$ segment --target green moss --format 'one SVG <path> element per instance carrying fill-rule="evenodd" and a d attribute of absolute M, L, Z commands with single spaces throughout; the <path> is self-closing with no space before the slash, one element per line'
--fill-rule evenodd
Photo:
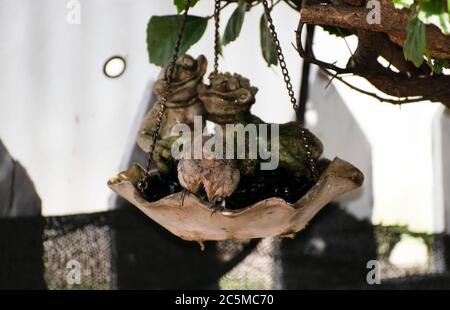
<path fill-rule="evenodd" d="M 180 136 L 172 136 L 166 139 L 161 139 L 157 141 L 154 152 L 153 156 L 153 160 L 157 168 L 161 174 L 165 174 L 167 175 L 171 174 L 176 173 L 177 169 L 177 161 L 172 157 L 171 150 L 173 144 Z"/>

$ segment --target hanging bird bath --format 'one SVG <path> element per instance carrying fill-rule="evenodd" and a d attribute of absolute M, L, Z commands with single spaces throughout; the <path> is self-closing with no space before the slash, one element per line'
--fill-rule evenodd
<path fill-rule="evenodd" d="M 260 131 L 240 141 L 232 139 L 236 145 L 248 145 L 248 155 L 251 143 L 270 145 L 270 151 L 276 150 L 279 167 L 270 172 L 262 168 L 266 157 L 248 158 L 211 157 L 201 159 L 189 157 L 174 158 L 172 147 L 179 136 L 172 136 L 173 125 L 180 124 L 195 131 L 197 117 L 201 117 L 200 130 L 205 129 L 206 120 L 216 123 L 215 138 L 224 132 L 235 138 L 235 132 L 229 130 L 228 124 L 243 126 L 250 125 L 269 126 L 249 111 L 255 100 L 258 89 L 250 84 L 249 80 L 238 74 L 222 73 L 218 72 L 218 0 L 215 9 L 216 27 L 214 70 L 209 79 L 210 85 L 202 83 L 207 66 L 207 60 L 203 55 L 196 58 L 186 55 L 178 56 L 181 41 L 190 4 L 187 0 L 184 15 L 184 21 L 179 34 L 171 63 L 163 70 L 161 79 L 155 83 L 154 91 L 160 99 L 145 118 L 138 139 L 139 146 L 149 154 L 145 168 L 134 163 L 129 169 L 110 179 L 107 185 L 116 193 L 137 207 L 149 217 L 182 239 L 200 242 L 210 240 L 248 239 L 274 236 L 291 237 L 303 229 L 314 216 L 327 204 L 339 196 L 360 186 L 364 178 L 362 173 L 351 164 L 338 158 L 331 161 L 321 158 L 323 146 L 319 139 L 297 122 L 276 125 L 276 131 L 268 136 Z M 295 111 L 299 111 L 279 42 L 275 32 L 267 2 L 263 1 L 264 9 L 274 42 L 277 47 L 278 56 L 291 102 Z M 150 169 L 153 163 L 158 169 Z M 207 137 L 201 132 L 202 139 Z"/>
<path fill-rule="evenodd" d="M 289 203 L 280 198 L 270 198 L 240 209 L 221 211 L 212 214 L 210 204 L 191 194 L 186 195 L 183 206 L 179 205 L 181 192 L 175 193 L 153 202 L 147 201 L 137 189 L 137 184 L 144 174 L 144 170 L 139 166 L 135 164 L 109 181 L 108 186 L 115 192 L 137 207 L 149 217 L 182 239 L 193 241 L 261 238 L 272 236 L 291 236 L 305 228 L 308 223 L 325 205 L 337 197 L 360 186 L 363 181 L 363 173 L 347 162 L 335 157 L 321 175 L 319 180 L 304 196 L 294 203 Z"/>

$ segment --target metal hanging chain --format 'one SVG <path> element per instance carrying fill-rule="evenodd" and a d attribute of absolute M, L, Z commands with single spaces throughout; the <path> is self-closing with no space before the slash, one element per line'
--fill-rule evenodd
<path fill-rule="evenodd" d="M 270 14 L 270 10 L 267 0 L 263 1 L 264 10 L 269 30 L 276 48 L 277 55 L 280 65 L 290 100 L 292 104 L 294 109 L 298 115 L 300 110 L 294 93 L 293 88 L 282 50 L 273 21 Z M 315 160 L 312 155 L 311 146 L 309 143 L 303 123 L 299 118 L 298 122 L 300 137 L 302 140 L 306 151 L 308 163 L 314 180 L 318 180 L 319 174 L 316 165 Z"/>
<path fill-rule="evenodd" d="M 214 49 L 214 64 L 213 71 L 212 75 L 217 75 L 218 73 L 219 61 L 219 55 L 221 51 L 220 38 L 220 34 L 219 30 L 220 24 L 220 0 L 215 0 L 214 16 L 215 28 Z"/>
<path fill-rule="evenodd" d="M 186 26 L 188 14 L 189 9 L 191 5 L 191 0 L 186 0 L 180 31 L 178 34 L 172 58 L 167 68 L 166 76 L 165 77 L 166 81 L 164 91 L 164 96 L 160 99 L 159 104 L 159 110 L 155 126 L 152 131 L 152 141 L 148 155 L 145 168 L 145 173 L 142 179 L 137 184 L 138 189 L 142 192 L 147 189 L 148 185 L 149 172 L 157 139 L 159 135 L 162 120 L 166 107 L 167 99 L 170 92 L 171 85 L 174 77 L 174 70 L 176 62 L 177 61 L 182 39 Z"/>

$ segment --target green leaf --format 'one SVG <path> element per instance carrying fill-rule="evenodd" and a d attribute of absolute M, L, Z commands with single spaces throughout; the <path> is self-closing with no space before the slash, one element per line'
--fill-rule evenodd
<path fill-rule="evenodd" d="M 278 60 L 277 56 L 276 47 L 272 39 L 269 29 L 267 25 L 267 20 L 265 15 L 264 13 L 261 17 L 260 22 L 260 43 L 263 57 L 269 66 L 272 65 L 276 65 L 278 64 Z"/>
<path fill-rule="evenodd" d="M 422 64 L 424 59 L 423 58 L 426 46 L 426 29 L 425 25 L 418 19 L 416 14 L 413 14 L 410 18 L 407 27 L 407 38 L 403 50 L 405 59 L 410 61 L 414 63 L 416 67 L 420 67 Z"/>
<path fill-rule="evenodd" d="M 222 39 L 222 43 L 224 46 L 233 41 L 239 36 L 244 20 L 244 18 L 246 10 L 246 4 L 245 0 L 239 0 L 238 6 L 232 14 L 226 26 L 224 34 Z"/>
<path fill-rule="evenodd" d="M 349 30 L 348 29 L 334 26 L 325 25 L 321 25 L 322 29 L 329 33 L 329 34 L 334 35 L 338 37 L 346 37 L 352 35 L 353 33 Z"/>
<path fill-rule="evenodd" d="M 432 68 L 434 73 L 438 74 L 442 74 L 444 68 L 448 68 L 449 66 L 449 62 L 446 60 L 440 59 L 436 59 L 433 61 Z"/>
<path fill-rule="evenodd" d="M 402 9 L 409 8 L 414 4 L 414 0 L 393 0 L 394 6 L 397 9 Z"/>
<path fill-rule="evenodd" d="M 179 15 L 168 15 L 166 16 L 152 16 L 148 24 L 147 31 L 147 45 L 150 63 L 160 66 L 164 66 L 168 64 L 172 57 L 174 51 L 176 40 L 182 24 L 183 16 Z M 186 53 L 188 49 L 200 39 L 206 30 L 207 24 L 207 18 L 195 16 L 188 16 L 184 33 L 181 43 L 179 55 Z"/>
<path fill-rule="evenodd" d="M 449 35 L 450 33 L 450 15 L 446 8 L 443 4 L 441 0 L 430 0 L 425 2 L 425 1 L 421 3 L 420 8 L 418 12 L 418 16 L 419 20 L 426 24 L 433 24 L 439 28 L 444 34 Z M 447 7 L 448 5 L 449 2 L 447 2 Z"/>
<path fill-rule="evenodd" d="M 177 8 L 178 13 L 184 11 L 186 4 L 186 0 L 174 0 L 174 4 Z M 198 1 L 199 0 L 191 0 L 191 2 L 190 7 L 194 7 Z"/>

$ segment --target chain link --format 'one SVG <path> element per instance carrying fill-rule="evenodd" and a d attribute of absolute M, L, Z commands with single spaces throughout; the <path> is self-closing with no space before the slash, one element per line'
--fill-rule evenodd
<path fill-rule="evenodd" d="M 155 126 L 152 131 L 152 138 L 150 148 L 147 159 L 145 169 L 145 173 L 142 179 L 137 184 L 138 189 L 142 192 L 148 188 L 148 184 L 149 172 L 151 165 L 154 151 L 157 139 L 159 135 L 160 130 L 162 121 L 166 107 L 167 102 L 170 91 L 171 86 L 174 76 L 175 67 L 181 45 L 181 41 L 185 30 L 188 14 L 189 9 L 191 5 L 191 0 L 186 0 L 184 12 L 181 26 L 180 31 L 178 34 L 172 58 L 167 68 L 165 80 L 164 96 L 160 99 L 159 104 L 159 109 Z"/>
<path fill-rule="evenodd" d="M 277 55 L 283 76 L 291 103 L 298 116 L 299 112 L 299 107 L 295 96 L 287 67 L 280 43 L 278 37 L 272 18 L 270 14 L 271 9 L 269 7 L 267 0 L 263 1 L 264 10 L 269 30 L 276 48 Z M 299 118 L 298 120 L 298 127 L 299 133 L 304 145 L 306 151 L 307 159 L 313 179 L 316 181 L 320 177 L 316 166 L 315 160 L 312 155 L 311 146 L 306 135 L 306 131 L 302 122 Z"/>
<path fill-rule="evenodd" d="M 215 0 L 214 17 L 215 27 L 214 48 L 214 60 L 213 75 L 217 75 L 218 73 L 219 61 L 219 55 L 221 51 L 220 34 L 219 30 L 220 26 L 220 0 Z"/>

